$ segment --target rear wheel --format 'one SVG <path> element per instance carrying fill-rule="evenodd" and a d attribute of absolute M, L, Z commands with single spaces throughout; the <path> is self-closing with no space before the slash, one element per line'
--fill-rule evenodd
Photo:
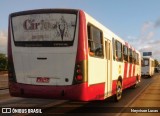
<path fill-rule="evenodd" d="M 116 90 L 115 100 L 116 102 L 119 101 L 122 97 L 122 84 L 120 80 L 117 81 Z"/>
<path fill-rule="evenodd" d="M 134 90 L 136 88 L 139 82 L 138 77 L 136 78 L 136 82 L 132 87 Z"/>

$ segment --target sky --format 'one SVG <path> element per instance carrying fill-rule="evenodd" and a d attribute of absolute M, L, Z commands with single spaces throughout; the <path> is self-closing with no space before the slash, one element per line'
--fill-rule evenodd
<path fill-rule="evenodd" d="M 128 42 L 134 47 L 140 51 L 143 52 L 152 52 L 153 57 L 158 60 L 160 61 L 160 11 L 159 13 L 160 7 L 160 0 L 0 0 L 0 53 L 7 53 L 7 40 L 8 32 L 7 34 L 8 26 L 8 17 L 10 13 L 21 11 L 34 9 L 53 8 L 65 8 L 82 9 L 93 17 L 98 21 L 124 40 Z"/>

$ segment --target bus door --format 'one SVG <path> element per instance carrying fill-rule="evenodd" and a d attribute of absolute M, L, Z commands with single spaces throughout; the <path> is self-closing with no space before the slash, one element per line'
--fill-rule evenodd
<path fill-rule="evenodd" d="M 111 80 L 112 74 L 112 64 L 111 66 L 112 58 L 111 59 L 112 54 L 111 49 L 112 49 L 111 45 L 111 41 L 107 39 L 104 40 L 107 40 L 105 42 L 105 46 L 106 58 L 105 56 L 106 62 L 106 74 L 107 72 L 106 76 L 107 74 L 106 80 L 105 95 L 106 97 L 111 95 L 111 91 L 112 87 L 111 88 L 112 84 L 112 78 Z"/>

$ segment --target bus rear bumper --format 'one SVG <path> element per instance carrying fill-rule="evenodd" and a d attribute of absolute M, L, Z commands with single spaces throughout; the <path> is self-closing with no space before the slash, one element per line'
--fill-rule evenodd
<path fill-rule="evenodd" d="M 85 83 L 75 85 L 65 86 L 49 86 L 36 85 L 32 85 L 17 83 L 10 82 L 9 85 L 9 91 L 11 96 L 19 97 L 36 98 L 48 98 L 59 99 L 76 100 L 84 101 L 97 100 L 103 100 L 104 98 L 104 90 L 105 84 L 103 83 L 93 85 L 88 87 L 88 83 L 87 82 Z"/>

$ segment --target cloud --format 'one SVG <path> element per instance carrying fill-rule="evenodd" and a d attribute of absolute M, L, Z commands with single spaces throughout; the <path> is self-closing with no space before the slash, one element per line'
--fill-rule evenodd
<path fill-rule="evenodd" d="M 7 31 L 0 31 L 0 53 L 6 53 L 7 51 Z"/>
<path fill-rule="evenodd" d="M 139 49 L 139 51 L 144 52 L 148 52 L 152 50 L 152 46 L 150 45 L 144 45 L 143 47 Z"/>
<path fill-rule="evenodd" d="M 155 34 L 155 29 L 154 25 L 156 25 L 152 22 L 145 22 L 142 26 L 140 35 L 139 39 L 143 41 L 148 40 L 154 39 L 153 38 Z"/>
<path fill-rule="evenodd" d="M 160 27 L 160 18 L 155 22 L 154 27 L 156 28 Z"/>
<path fill-rule="evenodd" d="M 140 29 L 140 33 L 137 37 L 135 36 L 128 36 L 127 39 L 133 46 L 134 47 L 140 51 L 141 52 L 152 52 L 154 58 L 158 59 L 160 62 L 160 45 L 159 32 L 158 30 L 160 26 L 160 17 L 157 21 L 153 22 L 150 21 L 144 22 L 144 25 L 143 23 Z"/>
<path fill-rule="evenodd" d="M 153 52 L 154 58 L 160 61 L 160 49 L 159 51 L 160 47 L 157 47 L 157 49 L 154 49 Z"/>
<path fill-rule="evenodd" d="M 154 40 L 156 41 L 152 41 L 148 42 L 148 44 L 157 45 L 155 46 L 160 46 L 160 40 Z"/>
<path fill-rule="evenodd" d="M 155 34 L 155 32 L 151 32 L 153 31 L 149 32 L 148 33 L 146 37 L 147 41 L 149 39 L 153 39 L 153 38 Z"/>
<path fill-rule="evenodd" d="M 146 32 L 154 27 L 154 23 L 149 21 L 150 22 L 145 22 L 142 27 L 141 29 L 141 33 L 146 33 Z"/>

